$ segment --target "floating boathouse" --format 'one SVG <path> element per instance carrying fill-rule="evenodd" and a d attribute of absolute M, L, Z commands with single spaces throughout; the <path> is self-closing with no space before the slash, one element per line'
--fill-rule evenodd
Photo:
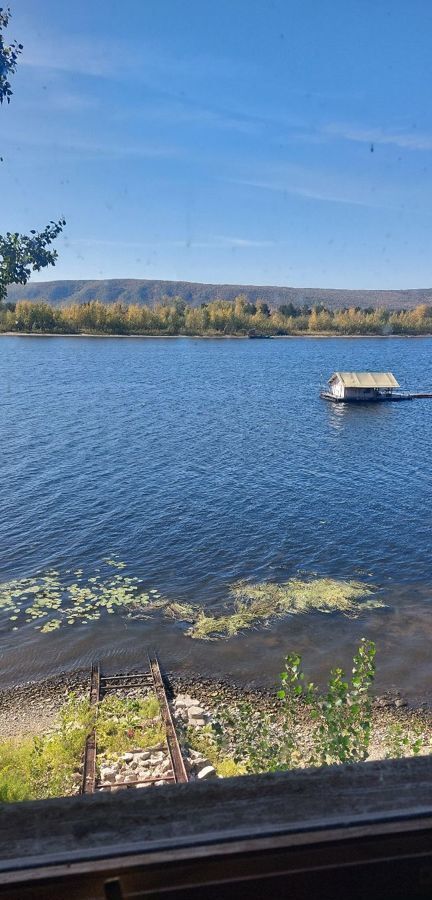
<path fill-rule="evenodd" d="M 337 402 L 379 401 L 384 400 L 409 399 L 404 395 L 392 393 L 400 386 L 391 372 L 334 372 L 328 382 L 329 387 L 321 392 L 321 396 L 325 399 Z"/>

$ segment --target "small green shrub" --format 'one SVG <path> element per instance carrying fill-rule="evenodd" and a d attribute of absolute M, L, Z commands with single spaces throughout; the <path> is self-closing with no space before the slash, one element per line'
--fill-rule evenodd
<path fill-rule="evenodd" d="M 220 727 L 217 732 L 217 738 L 221 753 L 225 751 L 227 746 L 232 747 L 232 754 L 234 761 L 250 774 L 256 774 L 286 768 L 291 768 L 292 742 L 282 738 L 277 718 L 270 713 L 255 709 L 250 703 L 244 702 L 227 709 L 222 707 L 217 710 L 217 720 Z"/>
<path fill-rule="evenodd" d="M 227 709 L 222 707 L 216 712 L 219 724 L 218 739 L 221 750 L 230 744 L 234 760 L 250 773 L 259 773 L 303 766 L 352 762 L 367 759 L 371 730 L 372 701 L 371 691 L 375 670 L 375 645 L 363 639 L 354 658 L 351 681 L 347 681 L 341 668 L 331 670 L 327 691 L 321 695 L 313 683 L 307 681 L 301 667 L 301 658 L 297 653 L 286 656 L 284 671 L 281 675 L 281 687 L 277 695 L 280 701 L 279 712 L 257 710 L 249 703 L 241 703 Z M 312 727 L 311 748 L 301 747 L 305 712 L 309 717 L 309 723 Z"/>
<path fill-rule="evenodd" d="M 312 682 L 307 682 L 301 668 L 301 659 L 296 653 L 286 657 L 285 670 L 281 675 L 282 689 L 277 693 L 285 708 L 285 717 L 289 728 L 296 719 L 296 706 L 301 700 L 309 710 L 311 718 L 316 724 L 313 740 L 313 751 L 310 759 L 311 764 L 325 764 L 353 762 L 367 759 L 371 732 L 372 701 L 371 688 L 375 674 L 375 644 L 362 638 L 358 651 L 354 656 L 351 681 L 346 680 L 343 670 L 338 667 L 331 670 L 327 692 L 321 695 Z"/>
<path fill-rule="evenodd" d="M 399 723 L 394 723 L 388 727 L 386 737 L 386 758 L 391 758 L 395 759 L 410 756 L 416 756 L 420 754 L 425 744 L 424 737 L 419 728 L 414 729 L 414 733 L 407 733 Z"/>
<path fill-rule="evenodd" d="M 188 746 L 197 751 L 213 765 L 218 775 L 222 777 L 231 777 L 241 775 L 246 773 L 246 768 L 227 753 L 224 753 L 217 741 L 217 736 L 212 726 L 208 725 L 200 729 L 188 728 L 186 734 Z"/>
<path fill-rule="evenodd" d="M 215 767 L 218 775 L 223 778 L 236 777 L 246 774 L 246 767 L 236 762 L 233 758 L 226 757 L 221 759 Z"/>
<path fill-rule="evenodd" d="M 34 743 L 32 739 L 18 741 L 8 740 L 0 742 L 0 802 L 14 802 L 36 798 L 32 777 L 32 758 L 34 747 Z"/>

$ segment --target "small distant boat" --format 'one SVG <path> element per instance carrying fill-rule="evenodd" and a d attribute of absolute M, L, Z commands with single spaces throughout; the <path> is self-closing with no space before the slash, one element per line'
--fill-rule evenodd
<path fill-rule="evenodd" d="M 335 402 L 371 402 L 411 400 L 415 395 L 408 392 L 395 392 L 400 386 L 392 372 L 334 372 L 328 382 L 329 387 L 321 390 L 320 395 L 323 399 Z"/>
<path fill-rule="evenodd" d="M 249 339 L 271 339 L 272 337 L 271 335 L 263 333 L 249 332 L 247 336 L 248 336 Z"/>

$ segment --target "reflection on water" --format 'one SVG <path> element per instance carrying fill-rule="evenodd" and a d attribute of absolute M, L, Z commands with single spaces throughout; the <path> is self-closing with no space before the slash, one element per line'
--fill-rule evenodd
<path fill-rule="evenodd" d="M 430 455 L 432 402 L 349 406 L 328 404 L 317 397 L 321 380 L 337 369 L 393 370 L 403 387 L 415 390 L 432 381 L 432 341 L 359 339 L 245 341 L 57 339 L 0 339 L 0 424 L 3 454 L 0 487 L 0 580 L 30 577 L 46 569 L 95 571 L 108 554 L 128 561 L 125 577 L 141 579 L 144 590 L 155 589 L 170 600 L 203 605 L 210 614 L 220 608 L 233 581 L 282 582 L 297 576 L 363 580 L 380 586 L 389 609 L 371 611 L 355 621 L 316 612 L 285 619 L 212 646 L 188 639 L 180 625 L 159 616 L 140 622 L 114 616 L 43 635 L 26 625 L 15 633 L 3 627 L 0 665 L 4 683 L 87 664 L 97 655 L 114 669 L 141 663 L 145 647 L 157 645 L 168 665 L 262 682 L 274 679 L 285 653 L 294 648 L 305 654 L 305 665 L 319 677 L 336 659 L 347 662 L 360 636 L 377 639 L 381 686 L 396 684 L 420 695 L 429 683 L 431 561 L 430 546 Z"/>
<path fill-rule="evenodd" d="M 390 403 L 381 402 L 377 403 L 333 403 L 327 400 L 327 405 L 329 413 L 329 426 L 336 429 L 347 427 L 356 429 L 378 425 L 390 415 L 392 407 Z"/>

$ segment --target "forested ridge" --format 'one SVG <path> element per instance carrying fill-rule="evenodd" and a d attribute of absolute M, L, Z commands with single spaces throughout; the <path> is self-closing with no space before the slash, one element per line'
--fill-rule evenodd
<path fill-rule="evenodd" d="M 321 305 L 297 307 L 290 303 L 271 308 L 264 300 L 252 304 L 243 296 L 239 296 L 233 301 L 217 300 L 194 307 L 187 304 L 180 298 L 165 298 L 151 306 L 121 303 L 105 304 L 95 300 L 85 304 L 74 304 L 58 307 L 43 301 L 33 302 L 25 300 L 0 304 L 0 332 L 69 334 L 168 335 L 225 335 L 266 336 L 309 334 L 385 335 L 394 334 L 432 334 L 432 307 L 422 304 L 410 310 L 364 309 L 357 307 L 332 310 Z"/>
<path fill-rule="evenodd" d="M 199 306 L 217 299 L 233 301 L 240 294 L 252 303 L 263 300 L 273 307 L 292 302 L 296 307 L 322 305 L 329 309 L 357 307 L 366 308 L 410 309 L 424 303 L 432 305 L 432 289 L 382 290 L 338 289 L 256 285 L 215 284 L 180 281 L 117 278 L 102 280 L 55 280 L 44 282 L 31 282 L 25 285 L 13 284 L 9 286 L 7 299 L 13 303 L 23 299 L 35 301 L 45 300 L 53 305 L 90 302 L 95 299 L 108 304 L 119 301 L 126 304 L 153 305 L 163 297 L 172 299 L 179 297 L 190 306 Z"/>

